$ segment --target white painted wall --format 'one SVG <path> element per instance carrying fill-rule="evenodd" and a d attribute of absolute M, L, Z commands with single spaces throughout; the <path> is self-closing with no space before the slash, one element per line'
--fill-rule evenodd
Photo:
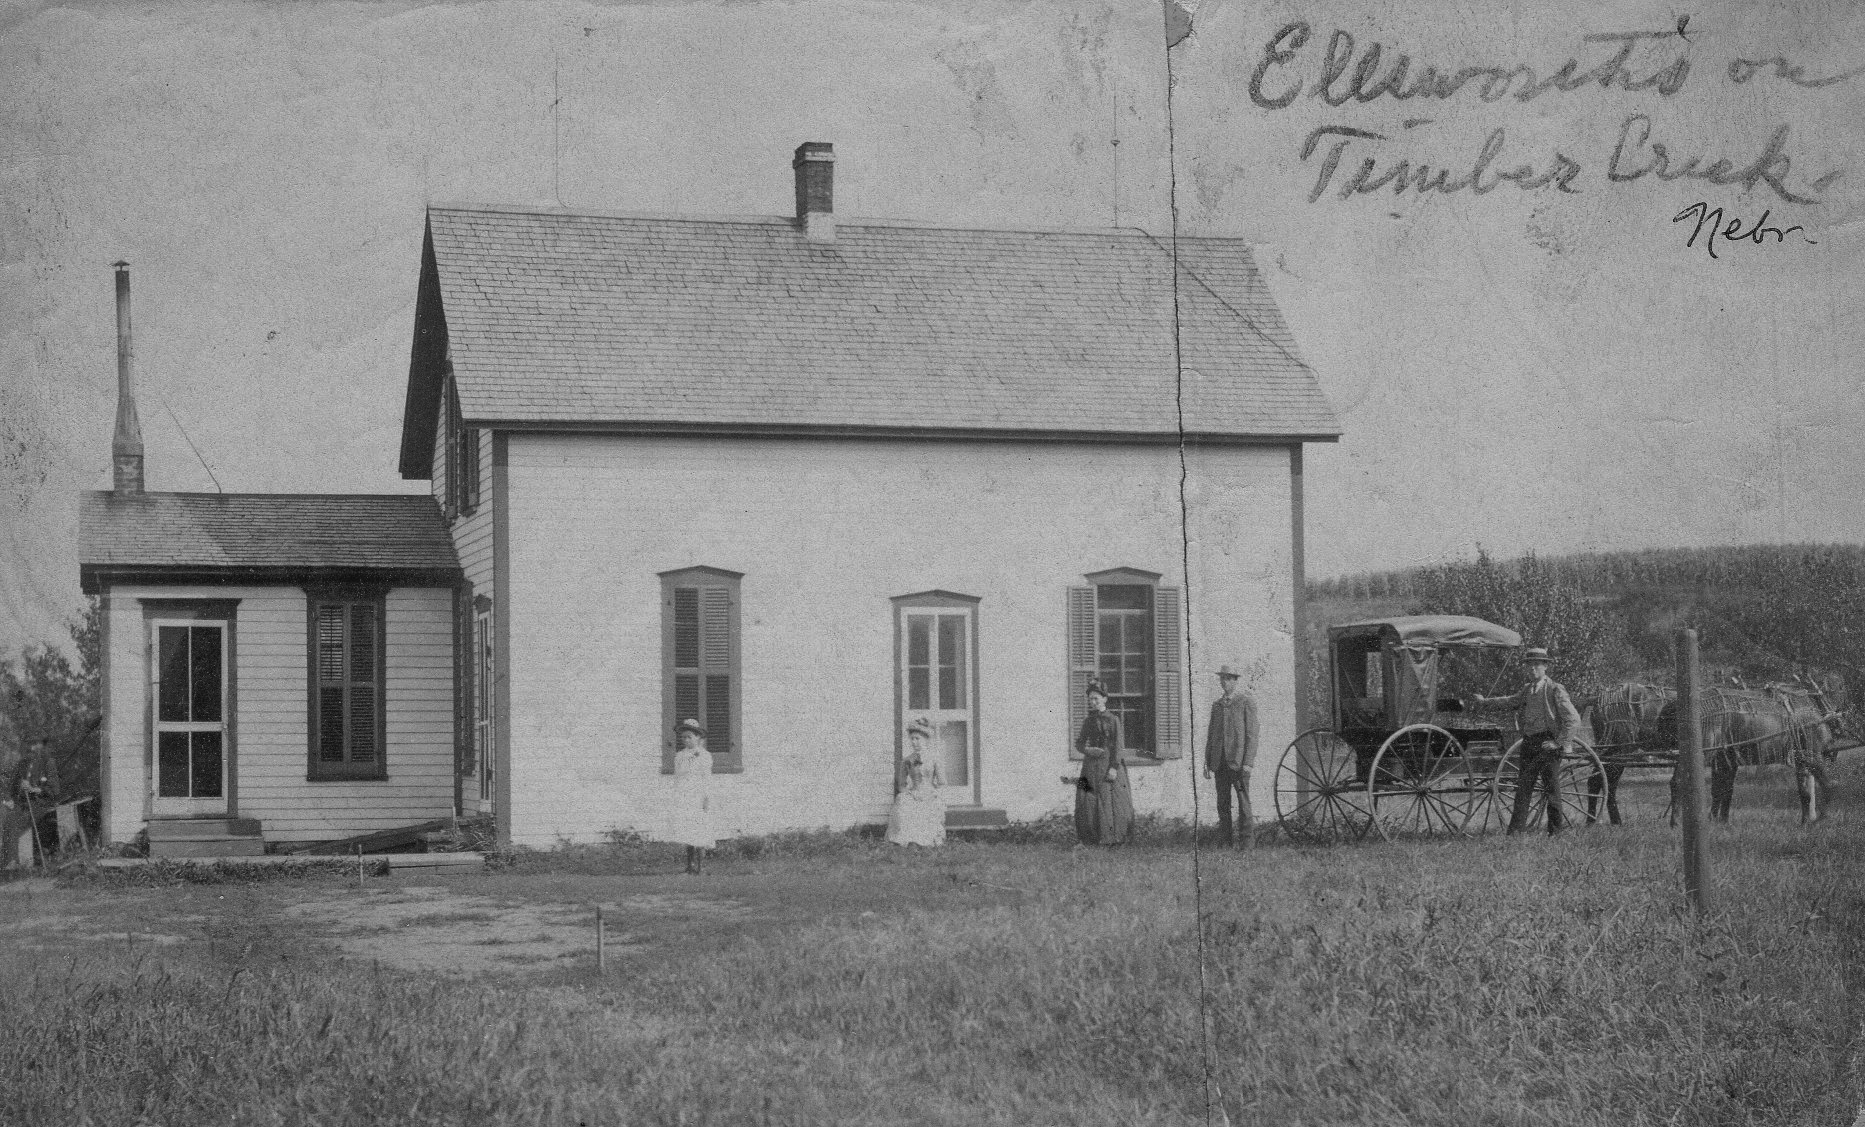
<path fill-rule="evenodd" d="M 651 829 L 662 791 L 661 572 L 701 564 L 741 572 L 744 773 L 713 776 L 716 813 L 726 834 L 851 825 L 885 818 L 894 752 L 894 597 L 937 588 L 980 597 L 982 801 L 1021 821 L 1064 808 L 1071 797 L 1058 778 L 1069 771 L 1064 596 L 1087 573 L 1126 565 L 1164 574 L 1163 584 L 1184 585 L 1177 449 L 1049 444 L 684 439 L 512 434 L 509 446 L 513 842 L 536 847 L 592 839 L 613 828 Z M 1287 452 L 1282 448 L 1233 448 L 1193 454 L 1195 504 L 1208 512 L 1193 522 L 1194 673 L 1186 727 L 1199 751 L 1215 661 L 1261 662 L 1264 745 L 1278 750 L 1294 735 Z M 1134 770 L 1135 805 L 1142 811 L 1190 814 L 1191 761 Z M 1221 657 L 1203 639 L 1222 639 Z"/>
<path fill-rule="evenodd" d="M 386 597 L 386 745 L 389 778 L 378 781 L 308 781 L 307 611 L 304 591 L 296 586 L 256 587 L 118 587 L 108 593 L 110 722 L 103 749 L 109 761 L 104 830 L 111 841 L 135 838 L 147 814 L 150 786 L 148 633 L 139 599 L 237 599 L 234 660 L 236 792 L 238 816 L 259 819 L 267 842 L 333 839 L 447 816 L 452 810 L 453 760 L 451 590 L 446 588 L 395 588 Z"/>

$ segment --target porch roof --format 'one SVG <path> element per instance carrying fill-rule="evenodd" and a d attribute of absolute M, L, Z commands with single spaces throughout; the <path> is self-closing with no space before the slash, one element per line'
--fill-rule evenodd
<path fill-rule="evenodd" d="M 79 561 L 84 589 L 95 592 L 107 577 L 228 579 L 241 577 L 392 578 L 446 583 L 462 574 L 445 519 L 431 495 L 391 495 L 145 493 L 122 496 L 102 491 L 81 494 L 79 520 Z"/>

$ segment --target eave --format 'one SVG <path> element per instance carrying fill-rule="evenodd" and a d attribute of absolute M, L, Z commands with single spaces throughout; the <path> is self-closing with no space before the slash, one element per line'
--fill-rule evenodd
<path fill-rule="evenodd" d="M 397 587 L 451 587 L 465 581 L 460 568 L 381 568 L 309 566 L 226 566 L 103 564 L 86 563 L 80 565 L 81 590 L 87 594 L 102 594 L 112 586 L 135 585 L 158 586 L 253 586 L 370 585 Z"/>

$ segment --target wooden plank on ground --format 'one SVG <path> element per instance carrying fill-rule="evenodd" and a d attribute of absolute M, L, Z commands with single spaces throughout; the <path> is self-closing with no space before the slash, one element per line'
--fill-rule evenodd
<path fill-rule="evenodd" d="M 451 819 L 440 819 L 408 826 L 371 832 L 336 841 L 303 844 L 285 851 L 295 855 L 352 855 L 359 851 L 366 854 L 422 843 L 422 835 L 450 827 Z"/>

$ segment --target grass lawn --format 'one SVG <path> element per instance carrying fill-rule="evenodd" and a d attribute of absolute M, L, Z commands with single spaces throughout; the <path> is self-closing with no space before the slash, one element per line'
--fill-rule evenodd
<path fill-rule="evenodd" d="M 1720 910 L 1703 922 L 1681 911 L 1676 835 L 1639 808 L 1635 824 L 1544 836 L 1205 853 L 1195 868 L 1186 835 L 1167 833 L 1116 851 L 1079 850 L 1041 831 L 914 852 L 842 835 L 803 836 L 725 852 L 703 877 L 682 877 L 677 847 L 599 847 L 522 858 L 513 868 L 464 876 L 275 878 L 255 883 L 142 885 L 119 879 L 14 883 L 0 895 L 0 1124 L 1175 1124 L 1203 1122 L 1209 1094 L 1236 1125 L 1849 1124 L 1859 1105 L 1858 1034 L 1865 1011 L 1865 879 L 1854 864 L 1865 838 L 1865 769 L 1844 761 L 1834 816 L 1812 830 L 1799 827 L 1783 773 L 1744 771 L 1734 824 L 1717 828 L 1711 852 Z M 592 921 L 599 905 L 610 924 L 607 974 L 595 973 Z"/>

